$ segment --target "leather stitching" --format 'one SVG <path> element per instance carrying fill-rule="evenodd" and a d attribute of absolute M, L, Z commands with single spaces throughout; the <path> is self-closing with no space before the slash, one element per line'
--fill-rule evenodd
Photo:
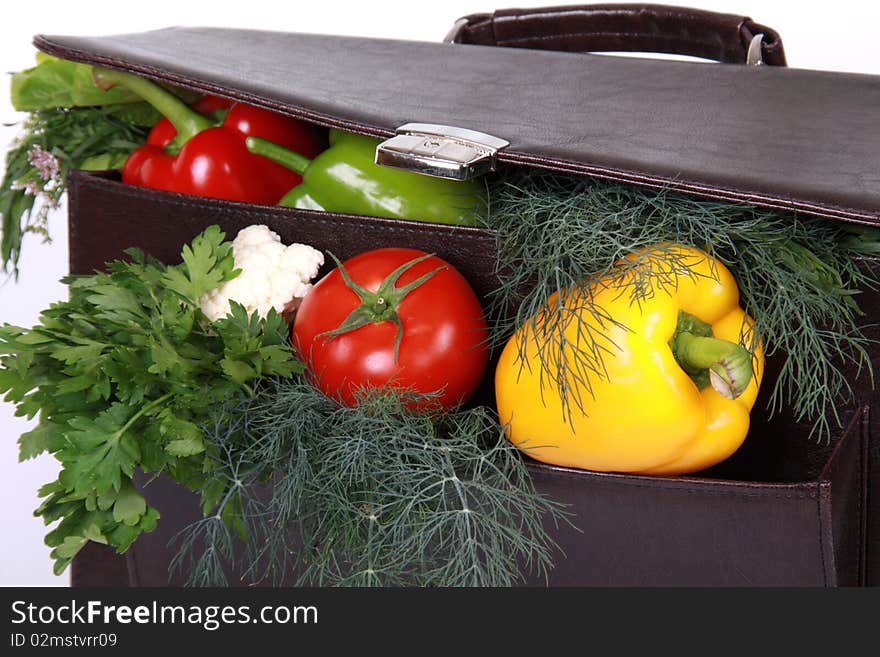
<path fill-rule="evenodd" d="M 816 498 L 817 520 L 818 554 L 819 553 L 822 576 L 823 582 L 823 586 L 828 586 L 828 576 L 825 552 L 824 527 L 822 510 L 823 506 L 822 502 L 823 498 L 822 487 L 823 483 L 819 480 L 816 484 Z M 828 531 L 833 531 L 830 527 Z"/>
<path fill-rule="evenodd" d="M 668 187 L 673 190 L 721 199 L 745 201 L 752 204 L 793 211 L 798 210 L 816 215 L 853 221 L 857 220 L 870 225 L 876 225 L 880 215 L 833 203 L 817 203 L 806 201 L 795 201 L 744 188 L 731 189 L 679 178 L 672 178 L 659 175 L 647 175 L 599 165 L 592 165 L 566 160 L 554 160 L 515 151 L 501 151 L 498 156 L 499 162 L 537 166 L 546 169 L 593 176 L 653 187 Z"/>
<path fill-rule="evenodd" d="M 719 41 L 708 41 L 697 39 L 692 39 L 677 35 L 669 36 L 648 33 L 603 31 L 601 32 L 581 32 L 561 33 L 549 35 L 537 35 L 518 37 L 508 37 L 498 41 L 499 45 L 510 43 L 515 43 L 537 41 L 547 41 L 572 37 L 611 37 L 644 38 L 657 42 L 666 42 L 679 43 L 684 40 L 695 45 L 708 46 L 715 48 L 719 45 Z"/>
<path fill-rule="evenodd" d="M 697 182 L 680 181 L 661 176 L 645 176 L 638 173 L 558 159 L 549 159 L 527 154 L 514 155 L 513 151 L 502 151 L 499 155 L 499 161 L 531 163 L 545 163 L 555 169 L 577 173 L 586 173 L 627 182 L 636 181 L 643 184 L 663 184 L 692 193 L 707 195 L 711 197 L 744 201 L 768 207 L 802 211 L 811 214 L 872 224 L 877 222 L 879 214 L 835 203 L 795 202 L 744 188 L 730 189 Z M 109 57 L 98 56 L 79 49 L 59 46 L 42 36 L 34 41 L 40 48 L 63 57 L 93 63 L 119 67 L 205 91 L 234 95 L 240 99 L 303 118 L 375 136 L 388 136 L 388 131 L 371 126 L 349 122 L 249 94 L 245 94 L 203 82 L 193 80 L 148 66 L 132 67 L 125 62 Z"/>
<path fill-rule="evenodd" d="M 622 478 L 627 476 L 623 474 L 621 478 L 606 479 L 602 483 L 611 486 L 623 486 L 629 488 L 651 489 L 656 491 L 669 490 L 690 495 L 701 495 L 705 494 L 747 498 L 766 497 L 777 499 L 789 499 L 808 500 L 816 498 L 816 489 L 813 485 L 806 486 L 800 485 L 804 489 L 786 493 L 773 491 L 771 486 L 789 487 L 793 484 L 765 484 L 751 485 L 738 482 L 734 484 L 721 483 L 724 489 L 698 488 L 689 488 L 687 482 L 676 485 L 670 485 L 668 481 L 653 483 L 643 483 Z M 584 482 L 585 474 L 559 470 L 554 470 L 552 474 L 531 468 L 533 478 L 543 478 L 548 481 L 552 481 L 561 477 Z M 703 480 L 695 479 L 694 482 L 699 486 L 707 486 L 712 484 Z M 746 490 L 730 490 L 728 486 L 746 487 Z"/>
<path fill-rule="evenodd" d="M 147 199 L 165 205 L 180 207 L 197 208 L 229 216 L 265 218 L 267 212 L 297 210 L 290 208 L 268 206 L 265 210 L 252 210 L 224 205 L 222 201 L 218 204 L 187 200 L 173 196 L 166 192 L 157 192 L 146 189 L 105 180 L 96 179 L 86 174 L 76 176 L 76 183 L 82 187 L 89 187 L 105 190 L 109 188 L 111 193 L 118 196 L 128 198 Z M 437 224 L 414 222 L 420 225 L 411 227 L 375 223 L 383 230 L 405 234 L 422 235 L 429 233 L 441 238 L 446 237 L 452 232 L 472 232 L 476 239 L 495 239 L 494 232 L 476 227 L 450 227 L 446 229 L 440 228 Z M 309 220 L 321 225 L 329 226 L 366 220 L 388 221 L 383 218 L 373 218 L 365 216 L 331 213 L 334 218 L 322 218 L 311 215 L 309 211 L 303 209 L 302 213 L 309 213 Z"/>

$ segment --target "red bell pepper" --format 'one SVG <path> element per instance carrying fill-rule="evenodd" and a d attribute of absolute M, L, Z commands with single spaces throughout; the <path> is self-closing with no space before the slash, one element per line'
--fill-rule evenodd
<path fill-rule="evenodd" d="M 314 126 L 281 114 L 239 102 L 228 102 L 209 96 L 191 108 L 174 95 L 146 79 L 119 71 L 95 68 L 95 80 L 99 87 L 107 89 L 117 85 L 124 86 L 154 106 L 165 118 L 155 125 L 146 143 L 129 156 L 122 170 L 122 182 L 162 190 L 213 198 L 273 205 L 302 180 L 300 176 L 262 156 L 251 153 L 244 144 L 247 137 L 256 136 L 285 144 L 289 149 L 315 156 L 327 146 L 322 133 Z M 208 115 L 228 104 L 228 110 L 220 121 Z"/>
<path fill-rule="evenodd" d="M 234 101 L 217 96 L 209 95 L 204 95 L 191 104 L 191 108 L 203 115 L 214 118 L 218 121 L 222 120 Z M 176 129 L 168 118 L 163 117 L 152 127 L 147 137 L 146 143 L 162 147 L 167 147 L 177 135 Z"/>

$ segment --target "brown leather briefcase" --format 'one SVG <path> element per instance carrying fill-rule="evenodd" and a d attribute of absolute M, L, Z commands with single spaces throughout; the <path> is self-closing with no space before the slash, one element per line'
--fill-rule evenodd
<path fill-rule="evenodd" d="M 435 139 L 452 138 L 448 126 L 493 136 L 481 155 L 500 167 L 536 167 L 796 212 L 810 220 L 880 224 L 880 186 L 876 172 L 880 141 L 875 109 L 880 105 L 880 77 L 787 68 L 779 34 L 746 18 L 672 7 L 598 5 L 476 14 L 458 21 L 445 44 L 226 29 L 180 28 L 109 37 L 36 36 L 37 48 L 60 57 L 105 66 L 270 108 L 322 125 L 387 139 L 432 125 Z M 696 475 L 664 478 L 591 472 L 529 463 L 537 488 L 572 508 L 576 528 L 551 528 L 560 547 L 550 585 L 853 586 L 880 582 L 880 511 L 872 497 L 880 494 L 877 414 L 868 414 L 880 399 L 863 377 L 843 412 L 847 422 L 828 445 L 807 439 L 808 429 L 786 417 L 756 418 L 745 446 L 726 463 Z M 197 198 L 125 185 L 114 174 L 73 172 L 69 184 L 70 269 L 88 274 L 133 245 L 165 261 L 175 261 L 181 246 L 213 222 L 230 234 L 249 224 L 266 223 L 286 241 L 306 241 L 343 258 L 380 246 L 408 246 L 435 252 L 461 270 L 481 295 L 495 284 L 494 234 L 481 228 L 434 225 Z M 73 561 L 73 584 L 162 585 L 169 583 L 170 538 L 200 515 L 197 498 L 161 477 L 143 488 L 147 499 L 163 514 L 158 529 L 141 537 L 122 558 L 92 544 Z M 594 55 L 595 51 L 665 52 L 714 60 L 724 64 Z M 880 313 L 880 296 L 872 293 L 862 298 L 867 324 Z"/>

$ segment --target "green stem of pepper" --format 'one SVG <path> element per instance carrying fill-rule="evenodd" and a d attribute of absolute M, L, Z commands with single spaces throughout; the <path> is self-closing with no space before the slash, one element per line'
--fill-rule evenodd
<path fill-rule="evenodd" d="M 174 141 L 178 147 L 203 130 L 217 126 L 215 122 L 190 108 L 181 100 L 155 83 L 135 75 L 116 70 L 94 67 L 93 78 L 98 87 L 105 90 L 118 86 L 122 86 L 142 98 L 168 119 L 177 131 L 177 136 Z"/>
<path fill-rule="evenodd" d="M 259 137 L 249 136 L 245 142 L 246 146 L 250 152 L 267 158 L 274 162 L 299 174 L 304 176 L 306 170 L 311 163 L 311 159 L 297 153 L 268 140 Z"/>
<path fill-rule="evenodd" d="M 752 357 L 749 351 L 739 344 L 713 337 L 711 329 L 709 325 L 690 314 L 680 311 L 677 329 L 669 344 L 676 361 L 701 389 L 710 385 L 721 395 L 732 400 L 743 394 L 753 376 Z"/>

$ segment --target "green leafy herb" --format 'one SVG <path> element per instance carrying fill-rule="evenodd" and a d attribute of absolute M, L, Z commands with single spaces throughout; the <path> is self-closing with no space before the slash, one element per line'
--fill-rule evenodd
<path fill-rule="evenodd" d="M 215 500 L 210 514 L 184 531 L 174 568 L 186 568 L 190 585 L 225 585 L 230 563 L 249 582 L 269 581 L 279 584 L 288 576 L 303 584 L 373 586 L 507 586 L 521 581 L 525 570 L 544 574 L 552 565 L 553 542 L 542 525 L 542 520 L 566 521 L 564 508 L 535 491 L 520 452 L 507 440 L 495 414 L 483 406 L 456 412 L 419 412 L 406 407 L 411 398 L 392 391 L 364 391 L 357 408 L 341 407 L 300 377 L 267 383 L 250 399 L 220 409 L 207 437 L 219 457 L 203 492 L 203 500 Z M 237 528 L 248 536 L 245 553 L 238 549 Z"/>
<path fill-rule="evenodd" d="M 12 271 L 17 276 L 23 236 L 29 232 L 48 239 L 48 213 L 57 207 L 66 189 L 66 175 L 72 169 L 109 169 L 120 168 L 130 153 L 145 141 L 148 129 L 145 125 L 135 124 L 121 117 L 121 107 L 132 113 L 136 105 L 106 108 L 49 109 L 33 112 L 23 123 L 22 130 L 13 147 L 6 154 L 5 171 L 0 187 L 0 266 L 4 272 Z"/>
<path fill-rule="evenodd" d="M 39 324 L 30 330 L 7 325 L 0 327 L 0 393 L 17 405 L 17 415 L 40 418 L 37 427 L 20 438 L 21 460 L 49 451 L 62 463 L 59 478 L 39 491 L 44 501 L 36 513 L 47 522 L 62 521 L 46 538 L 59 573 L 88 540 L 100 541 L 123 551 L 142 533 L 155 527 L 159 515 L 131 485 L 133 471 L 165 472 L 194 490 L 206 486 L 206 469 L 216 458 L 202 428 L 217 404 L 237 395 L 248 395 L 249 385 L 261 377 L 287 377 L 302 369 L 287 342 L 287 324 L 273 311 L 264 321 L 235 303 L 229 317 L 209 323 L 198 306 L 199 295 L 236 276 L 230 244 L 217 226 L 211 226 L 183 249 L 183 263 L 168 267 L 134 249 L 127 252 L 132 261 L 113 261 L 105 273 L 63 279 L 69 285 L 69 301 L 56 303 L 42 313 Z"/>
<path fill-rule="evenodd" d="M 826 440 L 839 422 L 837 402 L 848 397 L 852 385 L 845 372 L 850 364 L 870 377 L 869 343 L 857 299 L 860 291 L 878 286 L 877 276 L 858 264 L 858 256 L 880 253 L 880 230 L 718 201 L 701 200 L 670 192 L 609 183 L 584 177 L 532 172 L 510 172 L 495 179 L 490 186 L 492 204 L 488 222 L 498 233 L 498 273 L 502 284 L 492 297 L 492 315 L 501 321 L 493 329 L 499 343 L 525 322 L 538 322 L 536 333 L 545 337 L 539 352 L 541 367 L 549 372 L 566 404 L 579 407 L 584 401 L 570 396 L 575 380 L 588 389 L 591 377 L 602 377 L 603 338 L 595 335 L 574 359 L 561 330 L 571 319 L 561 305 L 541 314 L 551 294 L 558 289 L 582 287 L 596 276 L 634 276 L 641 284 L 633 286 L 635 302 L 683 266 L 673 258 L 661 268 L 656 255 L 649 263 L 637 257 L 622 264 L 622 259 L 646 247 L 676 242 L 706 250 L 730 268 L 739 285 L 743 307 L 755 320 L 754 338 L 762 340 L 768 356 L 778 355 L 783 363 L 777 379 L 764 383 L 773 387 L 768 401 L 771 411 L 790 405 L 797 419 L 812 421 L 815 435 Z"/>
<path fill-rule="evenodd" d="M 119 89 L 105 91 L 94 85 L 91 66 L 59 59 L 38 52 L 36 66 L 11 75 L 10 100 L 16 110 L 30 112 L 22 124 L 21 134 L 6 155 L 4 176 L 0 185 L 0 270 L 18 275 L 18 266 L 23 236 L 30 232 L 49 240 L 47 220 L 49 211 L 57 206 L 66 189 L 66 175 L 71 169 L 94 170 L 120 169 L 130 153 L 145 142 L 148 130 L 162 117 L 155 109 L 127 91 Z M 174 88 L 174 94 L 192 99 L 190 93 Z"/>
<path fill-rule="evenodd" d="M 96 86 L 92 78 L 92 66 L 60 59 L 40 53 L 37 57 L 37 66 L 13 74 L 11 78 L 10 100 L 14 108 L 20 111 L 31 111 L 55 108 L 66 108 L 110 105 L 120 103 L 131 103 L 140 101 L 139 97 L 123 89 L 116 89 L 105 92 Z"/>

